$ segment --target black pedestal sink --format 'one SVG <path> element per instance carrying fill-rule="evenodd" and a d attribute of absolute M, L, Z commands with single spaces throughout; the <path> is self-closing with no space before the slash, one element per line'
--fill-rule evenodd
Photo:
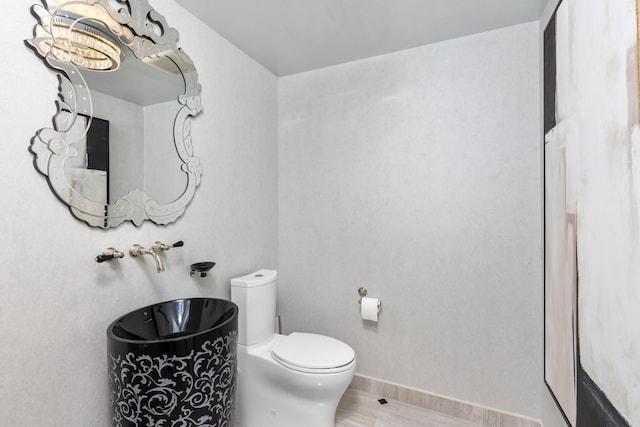
<path fill-rule="evenodd" d="M 234 423 L 235 391 L 237 359 L 237 321 L 238 307 L 230 301 L 211 298 L 193 298 L 163 302 L 138 309 L 115 320 L 107 329 L 108 358 L 113 422 L 115 427 L 180 426 L 232 427 Z"/>

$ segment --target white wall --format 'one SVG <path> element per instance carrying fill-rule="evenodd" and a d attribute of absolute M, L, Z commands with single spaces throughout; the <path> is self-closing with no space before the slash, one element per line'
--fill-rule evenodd
<path fill-rule="evenodd" d="M 279 79 L 280 307 L 284 329 L 317 332 L 338 337 L 355 348 L 360 373 L 462 399 L 540 418 L 542 389 L 542 327 L 540 123 L 539 23 L 535 22 Z M 359 318 L 357 288 L 363 286 L 384 302 L 379 324 L 366 324 Z"/>
<path fill-rule="evenodd" d="M 228 279 L 262 267 L 277 268 L 277 79 L 170 0 L 153 0 L 154 5 L 180 33 L 179 45 L 190 55 L 199 71 L 204 111 L 193 123 L 194 150 L 203 162 L 203 180 L 192 202 L 178 222 L 162 228 L 146 222 L 140 229 L 128 224 L 112 230 L 94 230 L 74 219 L 50 191 L 43 176 L 35 172 L 28 146 L 36 130 L 51 124 L 57 92 L 57 78 L 22 41 L 31 37 L 35 20 L 29 11 L 32 1 L 7 2 L 0 20 L 0 49 L 13 65 L 2 69 L 0 104 L 0 179 L 3 199 L 0 254 L 0 424 L 10 426 L 106 427 L 110 426 L 105 334 L 106 325 L 119 315 L 137 307 L 167 299 L 200 295 L 229 297 Z M 186 245 L 165 255 L 167 272 L 156 274 L 151 258 L 139 259 L 126 258 L 117 262 L 97 264 L 93 258 L 109 245 L 126 251 L 133 242 L 148 246 L 156 239 L 171 243 L 182 238 Z M 190 263 L 210 260 L 218 263 L 211 276 L 199 281 L 188 276 Z"/>
<path fill-rule="evenodd" d="M 151 197 L 161 203 L 170 203 L 178 199 L 186 190 L 188 181 L 187 175 L 182 169 L 183 163 L 176 150 L 174 142 L 174 132 L 175 118 L 182 107 L 176 100 L 167 102 L 144 106 L 144 149 L 145 155 L 144 184 L 141 188 Z M 159 168 L 152 166 L 159 162 L 167 167 Z M 158 118 L 166 118 L 170 120 L 158 120 Z"/>
<path fill-rule="evenodd" d="M 99 92 L 93 90 L 92 95 L 94 117 L 109 121 L 109 137 L 111 142 L 109 148 L 109 182 L 110 200 L 114 202 L 136 188 L 144 189 L 144 162 L 145 158 L 144 147 L 140 142 L 144 140 L 145 131 L 142 126 L 145 117 L 143 107 L 135 103 Z"/>

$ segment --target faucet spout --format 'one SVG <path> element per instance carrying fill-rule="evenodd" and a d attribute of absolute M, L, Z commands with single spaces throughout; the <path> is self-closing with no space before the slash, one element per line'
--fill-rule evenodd
<path fill-rule="evenodd" d="M 149 254 L 154 258 L 156 265 L 156 269 L 158 273 L 164 271 L 164 266 L 161 259 L 156 251 L 152 249 L 145 248 L 135 243 L 134 245 L 130 247 L 129 252 L 132 257 L 136 257 L 139 255 Z"/>
<path fill-rule="evenodd" d="M 164 271 L 164 266 L 160 257 L 157 252 L 152 249 L 149 249 L 147 253 L 151 255 L 154 259 L 156 263 L 157 274 Z"/>

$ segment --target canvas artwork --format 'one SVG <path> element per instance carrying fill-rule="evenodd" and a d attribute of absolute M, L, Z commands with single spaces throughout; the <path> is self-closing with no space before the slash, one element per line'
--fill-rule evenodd
<path fill-rule="evenodd" d="M 595 20 L 578 0 L 562 0 L 544 31 L 544 240 L 544 380 L 570 427 L 627 427 L 631 424 L 592 377 L 583 364 L 587 359 L 591 364 L 605 362 L 613 366 L 618 363 L 612 350 L 594 347 L 600 337 L 592 337 L 593 328 L 581 327 L 581 319 L 590 321 L 596 316 L 607 325 L 609 313 L 604 311 L 593 313 L 592 299 L 580 300 L 581 257 L 586 245 L 581 238 L 584 200 L 591 202 L 588 185 L 597 186 L 593 179 L 593 164 L 584 165 L 587 150 L 613 144 L 609 141 L 599 140 L 592 133 L 586 134 L 585 129 L 592 129 L 585 118 L 593 111 L 584 107 L 584 82 L 593 83 L 593 76 L 578 75 L 583 69 L 588 55 L 575 55 L 577 47 L 589 49 L 588 41 L 583 45 L 576 43 L 577 36 L 576 25 Z M 598 292 L 606 292 L 606 282 L 595 293 L 591 287 L 589 297 Z M 609 81 L 603 79 L 602 93 L 606 93 Z M 617 402 L 629 400 L 629 396 L 617 395 Z M 589 204 L 589 219 L 593 222 L 593 207 Z M 637 113 L 630 106 L 626 116 Z M 607 31 L 615 26 L 603 27 L 598 31 Z M 611 140 L 617 143 L 624 140 L 619 137 Z M 612 388 L 619 384 L 611 383 L 606 384 Z M 584 357 L 587 343 L 588 359 Z M 625 407 L 628 414 L 634 409 Z M 610 159 L 619 159 L 615 153 Z M 637 75 L 635 80 L 630 84 L 637 85 Z M 594 355 L 600 357 L 594 363 Z M 589 256 L 594 248 L 589 247 Z M 605 125 L 608 118 L 602 118 Z M 611 360 L 604 358 L 610 354 Z"/>
<path fill-rule="evenodd" d="M 563 23 L 566 17 L 563 9 L 559 7 L 544 32 L 544 69 L 545 103 L 544 125 L 545 133 L 544 160 L 545 245 L 545 290 L 544 318 L 545 322 L 545 381 L 569 424 L 575 427 L 577 411 L 577 368 L 578 364 L 577 335 L 577 259 L 575 211 L 577 207 L 568 190 L 567 170 L 568 148 L 576 145 L 577 131 L 571 119 L 557 121 L 556 102 L 558 94 L 556 80 L 558 69 L 562 70 L 567 49 Z"/>
<path fill-rule="evenodd" d="M 562 123 L 549 132 L 545 146 L 545 337 L 545 380 L 552 391 L 567 420 L 574 426 L 576 425 L 577 381 L 577 282 L 575 216 L 567 211 L 566 159 L 568 130 L 564 128 L 566 124 Z"/>

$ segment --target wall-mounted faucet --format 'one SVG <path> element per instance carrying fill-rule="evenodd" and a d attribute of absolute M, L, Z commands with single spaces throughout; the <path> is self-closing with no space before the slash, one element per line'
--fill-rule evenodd
<path fill-rule="evenodd" d="M 130 247 L 129 252 L 132 257 L 136 257 L 139 255 L 149 254 L 153 257 L 156 263 L 157 271 L 159 273 L 164 271 L 164 266 L 157 252 L 153 249 L 144 248 L 138 244 L 135 244 Z"/>

